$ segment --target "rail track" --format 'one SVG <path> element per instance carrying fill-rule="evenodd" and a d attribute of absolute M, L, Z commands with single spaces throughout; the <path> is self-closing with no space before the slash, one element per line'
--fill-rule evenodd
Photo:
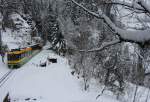
<path fill-rule="evenodd" d="M 0 89 L 5 83 L 11 76 L 14 71 L 15 70 L 11 70 L 9 71 L 0 78 Z"/>

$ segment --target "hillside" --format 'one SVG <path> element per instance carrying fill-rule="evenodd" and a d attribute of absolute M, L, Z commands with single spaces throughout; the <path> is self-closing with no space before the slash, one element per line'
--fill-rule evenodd
<path fill-rule="evenodd" d="M 0 0 L 0 102 L 4 99 L 9 100 L 12 102 L 52 102 L 50 101 L 59 102 L 111 102 L 150 102 L 149 94 L 150 90 L 150 28 L 150 0 L 71 0 Z M 11 68 L 18 68 L 12 70 Z"/>
<path fill-rule="evenodd" d="M 97 100 L 95 98 L 99 91 L 96 91 L 97 87 L 92 87 L 95 89 L 91 89 L 91 92 L 86 92 L 82 91 L 82 86 L 79 84 L 82 84 L 82 80 L 77 79 L 77 77 L 71 75 L 71 70 L 67 64 L 67 60 L 66 59 L 55 54 L 51 51 L 43 50 L 28 63 L 22 67 L 22 68 L 15 71 L 4 87 L 1 88 L 0 99 L 3 99 L 2 96 L 4 97 L 4 93 L 10 92 L 9 93 L 9 94 L 11 98 L 11 102 L 51 102 L 49 101 L 58 102 L 99 102 L 103 101 L 108 102 L 117 102 L 117 101 L 114 97 L 105 95 L 101 98 Z M 37 66 L 40 62 L 45 60 L 49 56 L 53 58 L 57 58 L 58 62 L 59 63 L 53 64 L 49 64 L 48 66 L 44 67 Z M 5 89 L 7 86 L 7 90 Z"/>

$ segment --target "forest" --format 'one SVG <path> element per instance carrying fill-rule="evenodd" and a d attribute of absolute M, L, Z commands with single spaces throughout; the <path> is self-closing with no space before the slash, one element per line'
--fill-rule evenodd
<path fill-rule="evenodd" d="M 72 70 L 72 75 L 77 75 L 78 77 L 83 79 L 84 84 L 83 87 L 86 92 L 90 86 L 90 80 L 94 79 L 105 86 L 101 93 L 102 93 L 106 90 L 109 90 L 116 94 L 118 98 L 123 94 L 129 84 L 130 83 L 135 85 L 135 89 L 134 96 L 137 94 L 138 87 L 150 88 L 150 25 L 150 0 L 0 0 L 0 50 L 2 50 L 5 45 L 2 43 L 1 36 L 1 32 L 5 32 L 8 28 L 14 31 L 20 31 L 21 28 L 14 24 L 12 19 L 12 15 L 16 14 L 23 18 L 29 24 L 31 29 L 29 31 L 31 36 L 37 35 L 41 37 L 46 45 L 48 41 L 50 44 L 49 49 L 54 51 L 56 53 L 67 58 Z M 102 95 L 100 94 L 96 97 L 98 98 Z M 137 102 L 134 97 L 133 102 Z M 148 102 L 147 100 L 142 102 Z"/>

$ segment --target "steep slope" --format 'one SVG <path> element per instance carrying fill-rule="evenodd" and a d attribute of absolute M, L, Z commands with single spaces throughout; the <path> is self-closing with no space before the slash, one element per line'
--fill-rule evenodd
<path fill-rule="evenodd" d="M 5 31 L 2 31 L 2 40 L 3 44 L 8 46 L 9 50 L 21 47 L 27 46 L 29 42 L 30 44 L 31 42 L 31 28 L 29 24 L 28 25 L 27 21 L 22 18 L 19 14 L 15 13 L 10 15 L 10 19 L 13 21 L 14 27 L 15 28 L 8 29 L 10 28 L 5 28 Z"/>

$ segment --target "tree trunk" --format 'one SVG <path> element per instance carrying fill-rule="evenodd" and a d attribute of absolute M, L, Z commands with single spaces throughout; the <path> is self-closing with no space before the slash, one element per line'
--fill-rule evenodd
<path fill-rule="evenodd" d="M 2 49 L 2 38 L 1 33 L 2 35 L 1 31 L 1 27 L 0 29 L 0 52 Z"/>
<path fill-rule="evenodd" d="M 137 81 L 136 84 L 140 85 L 144 85 L 144 74 L 145 72 L 143 66 L 143 60 L 140 56 L 138 62 L 138 63 L 136 71 L 136 77 Z M 143 55 L 142 52 L 141 55 Z"/>
<path fill-rule="evenodd" d="M 134 95 L 133 102 L 136 102 L 136 96 L 138 88 L 138 85 L 136 85 L 136 87 Z"/>

